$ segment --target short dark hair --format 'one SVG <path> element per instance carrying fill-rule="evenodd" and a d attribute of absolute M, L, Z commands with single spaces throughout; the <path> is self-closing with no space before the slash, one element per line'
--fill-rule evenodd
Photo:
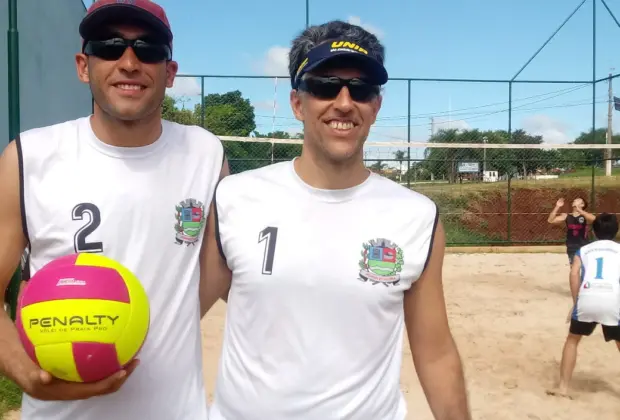
<path fill-rule="evenodd" d="M 362 27 L 338 20 L 334 20 L 321 25 L 310 26 L 301 33 L 292 41 L 292 45 L 289 54 L 289 74 L 292 81 L 298 69 L 304 59 L 310 50 L 318 45 L 330 40 L 342 38 L 346 38 L 356 43 L 364 46 L 373 57 L 383 64 L 385 59 L 385 48 L 375 35 L 362 28 Z"/>
<path fill-rule="evenodd" d="M 615 239 L 619 229 L 618 222 L 617 218 L 615 214 L 606 213 L 602 213 L 595 217 L 593 224 L 593 229 L 594 233 L 598 239 L 605 240 L 611 240 Z"/>

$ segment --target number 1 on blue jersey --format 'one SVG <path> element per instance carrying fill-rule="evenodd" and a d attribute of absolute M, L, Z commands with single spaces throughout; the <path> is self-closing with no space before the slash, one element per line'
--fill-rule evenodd
<path fill-rule="evenodd" d="M 596 259 L 596 274 L 595 279 L 603 279 L 602 275 L 603 273 L 603 258 L 601 257 L 597 258 Z"/>

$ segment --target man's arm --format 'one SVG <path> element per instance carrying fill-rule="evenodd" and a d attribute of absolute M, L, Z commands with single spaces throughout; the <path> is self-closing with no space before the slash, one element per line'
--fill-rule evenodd
<path fill-rule="evenodd" d="M 468 399 L 461 360 L 450 330 L 448 320 L 443 291 L 442 270 L 445 248 L 445 235 L 442 223 L 439 222 L 435 232 L 428 264 L 422 275 L 405 294 L 404 303 L 405 321 L 414 363 L 421 384 L 435 419 L 440 420 L 471 420 L 468 404 Z"/>
<path fill-rule="evenodd" d="M 597 217 L 593 214 L 578 208 L 577 207 L 577 212 L 585 218 L 588 223 L 593 223 L 596 218 Z"/>
<path fill-rule="evenodd" d="M 13 381 L 26 393 L 40 400 L 79 400 L 115 392 L 121 387 L 137 365 L 135 361 L 118 373 L 98 382 L 85 384 L 67 382 L 55 379 L 49 373 L 42 370 L 30 359 L 24 349 L 12 320 L 4 310 L 0 310 L 0 373 Z M 20 196 L 20 181 L 17 148 L 14 140 L 7 147 L 0 157 L 0 291 L 5 292 L 12 276 L 21 261 L 22 255 L 27 244 L 22 228 Z"/>
<path fill-rule="evenodd" d="M 573 300 L 573 305 L 577 304 L 576 303 L 578 294 L 580 286 L 581 270 L 582 265 L 579 253 L 577 253 L 574 257 L 570 272 L 569 279 L 571 293 Z"/>
<path fill-rule="evenodd" d="M 200 287 L 199 293 L 200 297 L 201 319 L 216 302 L 220 298 L 227 302 L 228 291 L 231 283 L 232 275 L 225 261 L 221 255 L 217 241 L 217 234 L 216 230 L 217 218 L 215 197 L 214 193 L 207 220 L 207 222 L 200 255 Z M 229 174 L 228 164 L 225 160 L 220 176 L 220 180 Z"/>
<path fill-rule="evenodd" d="M 16 145 L 14 141 L 9 144 L 0 157 L 0 217 L 0 289 L 4 294 L 16 269 L 20 265 L 22 255 L 27 244 L 22 228 L 20 201 L 20 186 L 18 158 Z M 29 358 L 24 350 L 12 321 L 3 309 L 0 313 L 0 372 L 15 382 L 24 383 L 23 378 L 29 374 L 36 366 Z"/>
<path fill-rule="evenodd" d="M 567 213 L 562 213 L 558 215 L 558 212 L 563 205 L 564 205 L 564 201 L 563 199 L 559 199 L 556 203 L 555 207 L 554 208 L 550 213 L 548 217 L 548 223 L 553 224 L 559 224 L 563 223 L 566 219 L 567 217 Z"/>

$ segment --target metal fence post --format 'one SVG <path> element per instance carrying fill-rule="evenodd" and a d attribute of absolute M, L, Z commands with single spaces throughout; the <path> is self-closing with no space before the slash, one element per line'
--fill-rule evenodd
<path fill-rule="evenodd" d="M 20 108 L 19 65 L 19 44 L 17 22 L 17 0 L 9 0 L 8 8 L 9 10 L 9 24 L 7 32 L 8 68 L 8 92 L 9 124 L 9 140 L 13 140 L 19 135 L 20 129 Z M 10 307 L 10 316 L 14 321 L 16 318 L 16 309 L 21 277 L 21 263 L 13 276 L 6 292 L 5 300 L 7 296 Z"/>
<path fill-rule="evenodd" d="M 508 81 L 509 90 L 508 95 L 509 99 L 508 104 L 508 131 L 509 139 L 513 138 L 512 137 L 512 91 L 513 83 L 511 80 L 509 83 Z"/>
<path fill-rule="evenodd" d="M 594 214 L 595 208 L 595 174 L 596 162 L 592 160 L 591 169 L 591 184 L 590 205 L 590 212 Z"/>
<path fill-rule="evenodd" d="M 511 239 L 511 230 L 512 222 L 511 224 L 512 215 L 512 211 L 511 188 L 511 184 L 512 172 L 509 172 L 508 176 L 507 189 L 508 187 L 507 194 L 507 241 L 510 245 Z"/>
<path fill-rule="evenodd" d="M 201 127 L 205 129 L 205 85 L 204 87 L 205 81 L 205 77 L 201 75 Z"/>
<path fill-rule="evenodd" d="M 408 145 L 407 156 L 407 184 L 408 188 L 411 188 L 410 176 L 411 164 L 411 149 L 410 145 L 411 141 L 411 79 L 407 79 L 408 89 L 408 108 L 407 115 L 408 119 L 407 124 L 407 141 Z"/>

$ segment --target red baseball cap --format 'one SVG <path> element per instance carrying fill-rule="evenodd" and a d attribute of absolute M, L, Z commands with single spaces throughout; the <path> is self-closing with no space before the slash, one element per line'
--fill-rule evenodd
<path fill-rule="evenodd" d="M 171 48 L 173 37 L 170 25 L 165 12 L 162 7 L 150 0 L 98 0 L 89 7 L 85 16 L 79 26 L 79 32 L 83 40 L 88 40 L 100 30 L 102 25 L 110 23 L 124 22 L 131 23 L 136 21 L 144 23 L 165 37 Z"/>

